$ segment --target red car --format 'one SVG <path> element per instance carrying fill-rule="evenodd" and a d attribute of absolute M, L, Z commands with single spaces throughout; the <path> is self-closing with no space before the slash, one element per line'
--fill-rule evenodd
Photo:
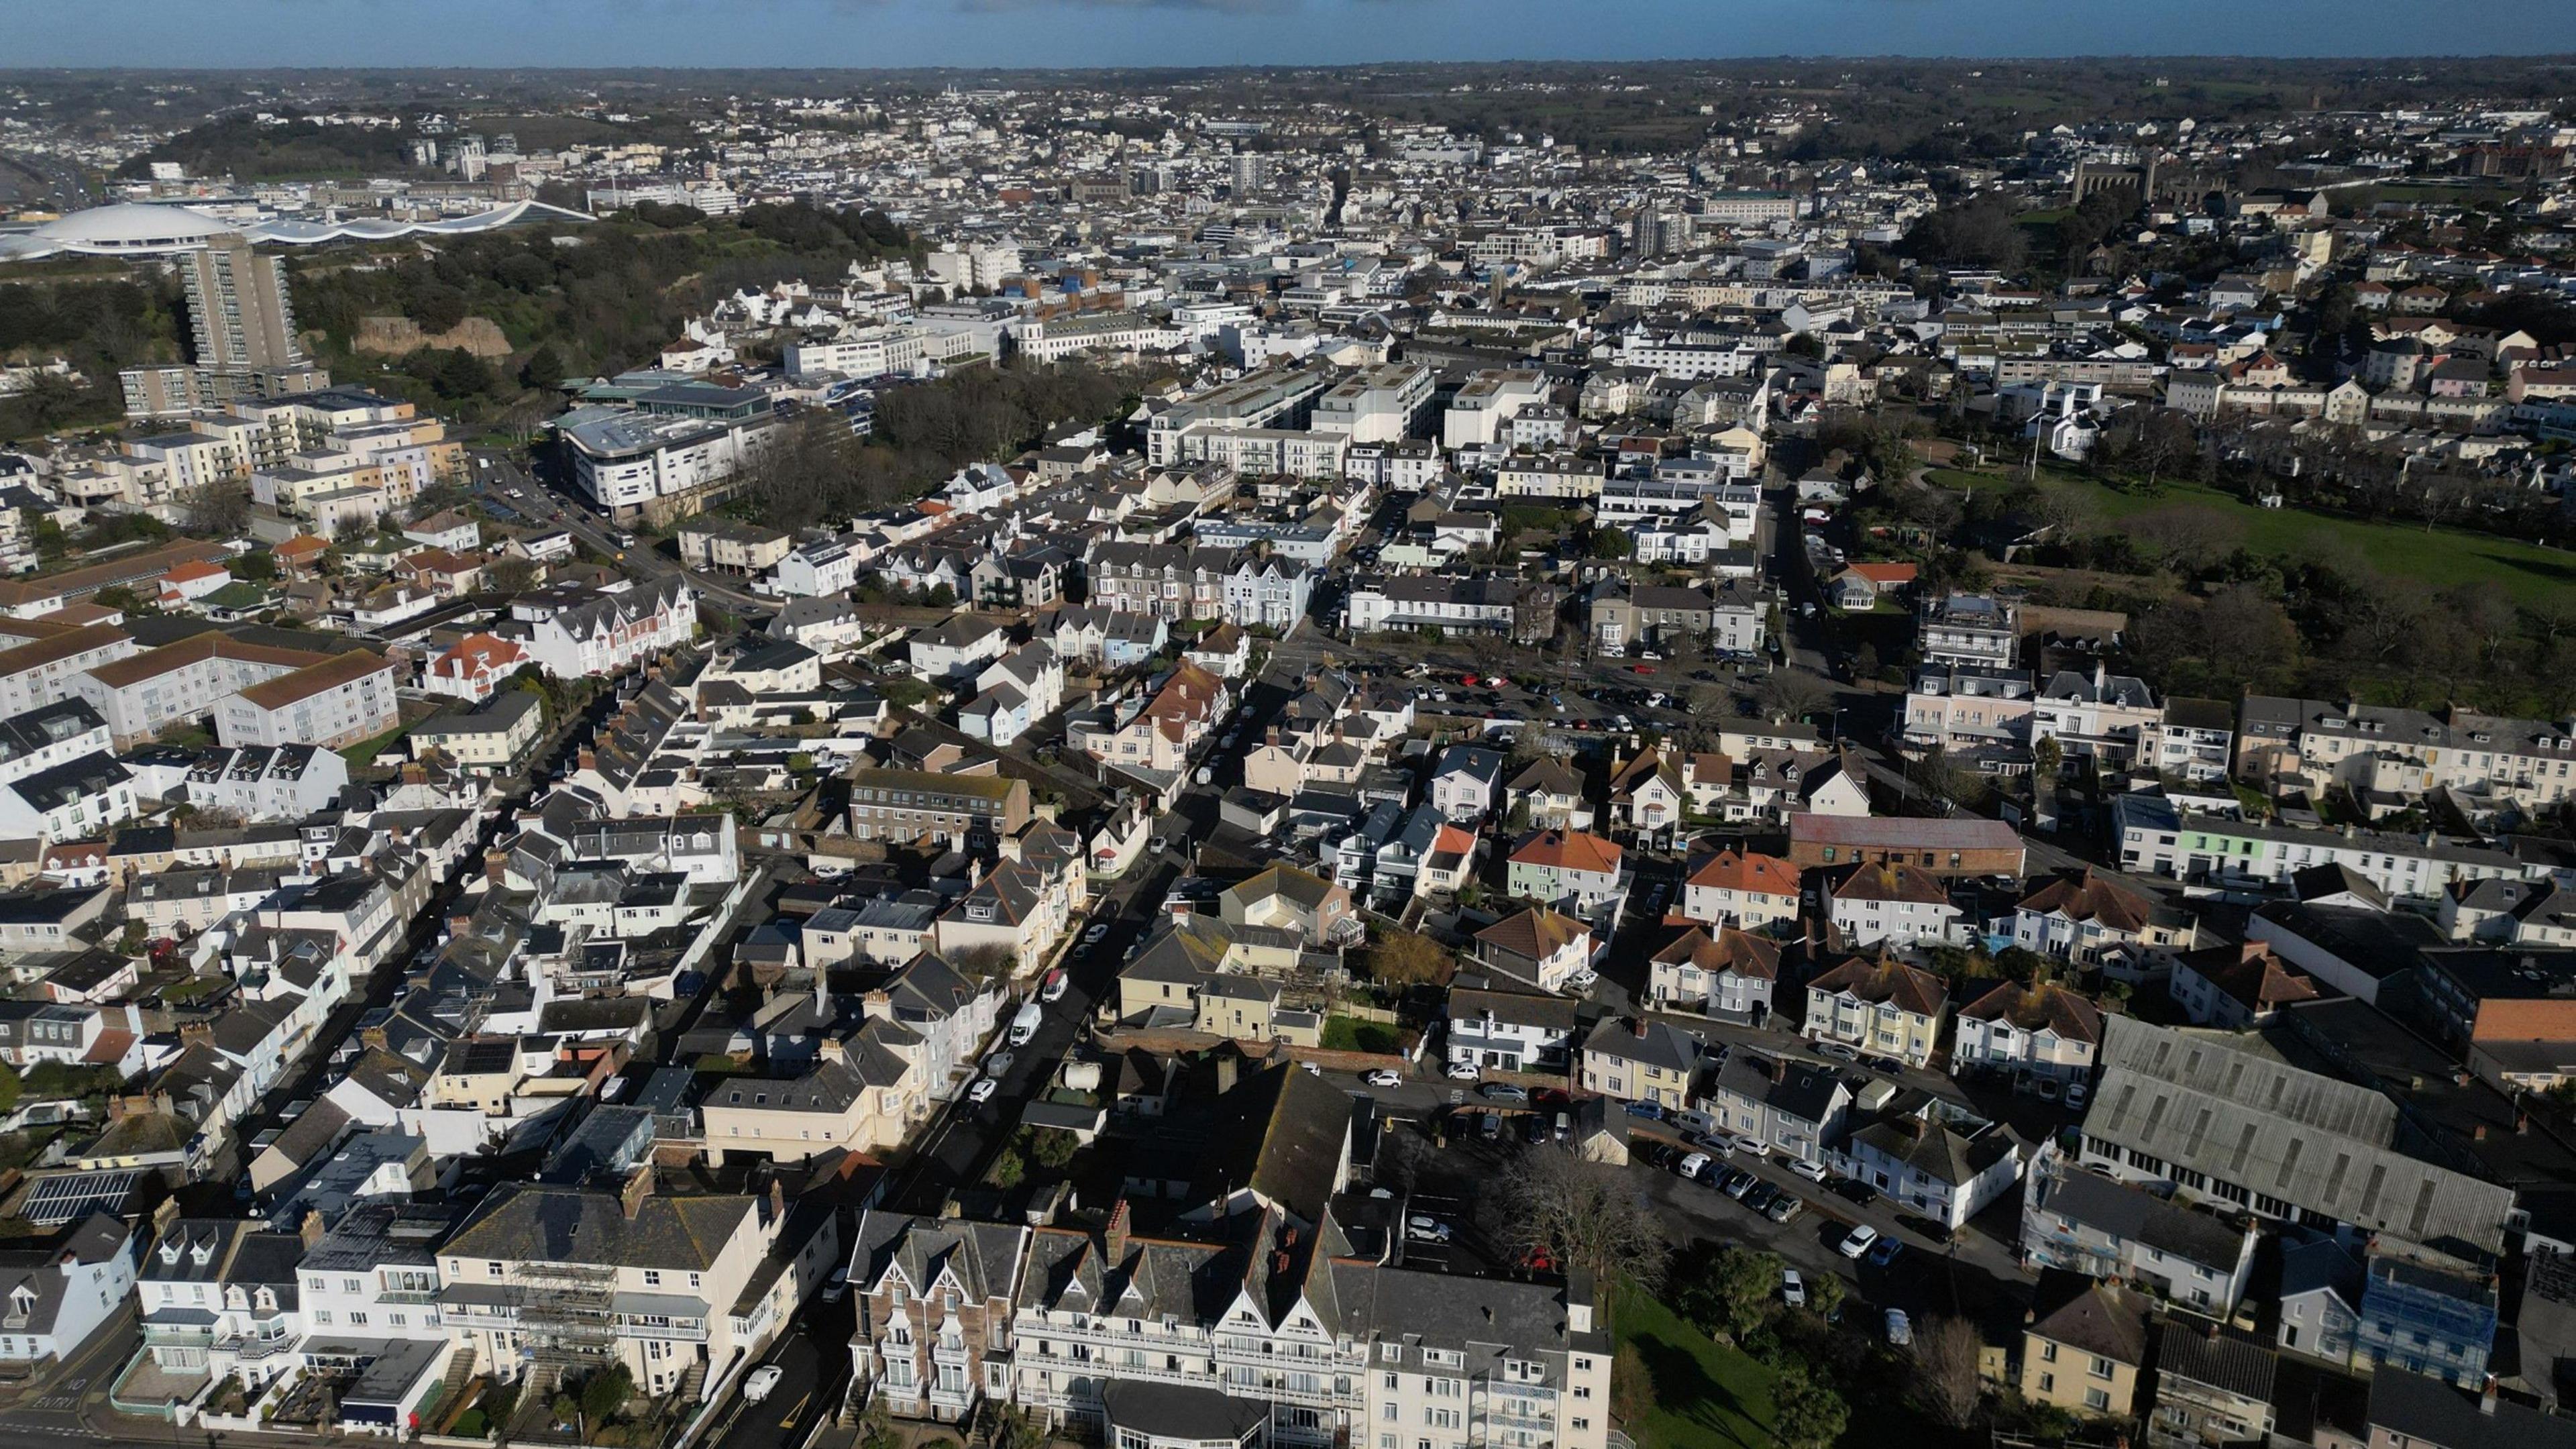
<path fill-rule="evenodd" d="M 1466 687 L 1476 687 L 1479 683 L 1479 677 L 1474 674 L 1465 674 L 1461 680 L 1461 686 Z"/>
<path fill-rule="evenodd" d="M 1629 666 L 1630 672 L 1639 675 L 1652 675 L 1657 672 L 1653 666 L 1645 664 L 1636 664 Z"/>

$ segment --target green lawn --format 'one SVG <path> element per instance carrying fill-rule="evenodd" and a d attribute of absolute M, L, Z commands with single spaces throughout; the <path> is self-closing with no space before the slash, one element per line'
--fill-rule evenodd
<path fill-rule="evenodd" d="M 1665 1304 L 1630 1287 L 1616 1293 L 1613 1324 L 1616 1355 L 1642 1375 L 1648 1405 L 1622 1425 L 1642 1449 L 1772 1449 L 1776 1442 L 1770 1393 L 1772 1372 L 1742 1353 L 1717 1343 L 1676 1316 Z"/>
<path fill-rule="evenodd" d="M 1329 1050 L 1381 1053 L 1391 1053 L 1400 1049 L 1401 1039 L 1395 1026 L 1339 1015 L 1327 1017 L 1323 1027 L 1322 1045 Z"/>
<path fill-rule="evenodd" d="M 2096 523 L 2109 524 L 2165 510 L 2206 509 L 2229 519 L 2239 531 L 2239 542 L 2257 554 L 2280 555 L 2324 539 L 2349 548 L 2375 569 L 2393 577 L 2412 578 L 2436 589 L 2491 578 L 2527 607 L 2549 601 L 2576 602 L 2576 553 L 2469 531 L 2394 523 L 2376 523 L 2298 508 L 2264 509 L 2192 481 L 2167 481 L 2154 494 L 2113 488 L 2099 480 L 2045 467 L 2039 473 L 2041 487 L 2074 493 L 2085 501 Z M 1953 489 L 2011 487 L 2018 478 L 1954 469 L 1935 469 L 1925 475 L 1934 485 Z"/>
<path fill-rule="evenodd" d="M 338 752 L 350 766 L 362 769 L 372 765 L 378 755 L 408 733 L 411 726 L 404 725 L 343 748 Z"/>

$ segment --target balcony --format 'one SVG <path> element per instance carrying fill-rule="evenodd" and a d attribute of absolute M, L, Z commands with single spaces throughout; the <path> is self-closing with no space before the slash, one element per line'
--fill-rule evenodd
<path fill-rule="evenodd" d="M 238 1360 L 254 1362 L 271 1358 L 292 1350 L 298 1341 L 297 1337 L 287 1336 L 264 1338 L 241 1335 L 227 1335 L 215 1340 L 212 1346 L 214 1352 L 233 1355 Z"/>

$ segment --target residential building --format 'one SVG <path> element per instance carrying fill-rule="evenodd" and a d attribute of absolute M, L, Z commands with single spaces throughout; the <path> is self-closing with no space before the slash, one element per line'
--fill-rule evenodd
<path fill-rule="evenodd" d="M 1881 945 L 1908 946 L 1951 941 L 1962 913 L 1937 877 L 1913 865 L 1881 862 L 1851 866 L 1841 877 L 1828 879 L 1822 888 L 1823 913 L 1838 945 L 1856 950 Z"/>
<path fill-rule="evenodd" d="M 504 1182 L 439 1249 L 442 1316 L 457 1347 L 469 1350 L 478 1369 L 506 1381 L 562 1362 L 621 1362 L 645 1394 L 710 1396 L 736 1360 L 755 1361 L 786 1327 L 796 1307 L 843 1261 L 831 1211 L 790 1213 L 778 1189 L 765 1196 L 658 1194 L 650 1166 L 636 1169 L 621 1190 L 524 1182 Z"/>
<path fill-rule="evenodd" d="M 1545 907 L 1527 908 L 1477 932 L 1470 949 L 1474 960 L 1494 971 L 1552 994 L 1568 991 L 1568 978 L 1576 971 L 1588 968 L 1593 952 L 1593 934 L 1582 921 Z"/>
<path fill-rule="evenodd" d="M 1755 933 L 1783 934 L 1795 926 L 1800 913 L 1800 882 L 1797 868 L 1781 858 L 1748 851 L 1722 850 L 1691 866 L 1682 887 L 1678 914 L 1710 926 L 1734 925 Z"/>
<path fill-rule="evenodd" d="M 2148 1288 L 2173 1303 L 2222 1316 L 2232 1314 L 2248 1290 L 2259 1236 L 2249 1222 L 2230 1223 L 2218 1215 L 2073 1164 L 2051 1144 L 2042 1144 L 2026 1171 L 2019 1246 L 2024 1262 Z"/>
<path fill-rule="evenodd" d="M 1617 844 L 1583 832 L 1550 829 L 1531 832 L 1516 844 L 1507 862 L 1506 887 L 1509 894 L 1589 918 L 1622 896 L 1622 850 Z"/>
<path fill-rule="evenodd" d="M 1563 996 L 1511 989 L 1507 983 L 1500 986 L 1453 986 L 1447 996 L 1447 1062 L 1500 1072 L 1565 1072 L 1572 1066 L 1574 1037 L 1578 1027 L 1577 1002 Z"/>
<path fill-rule="evenodd" d="M 2082 1415 L 2132 1417 L 2138 1411 L 2140 1378 L 2148 1357 L 2148 1301 L 2138 1293 L 2068 1274 L 2044 1273 L 2040 1285 L 2041 1303 L 2023 1332 L 2017 1384 L 2024 1399 Z"/>
<path fill-rule="evenodd" d="M 1927 1064 L 1938 1045 L 1948 1002 L 1948 986 L 1938 977 L 1890 957 L 1853 957 L 1809 980 L 1801 1033 L 1813 1040 L 1839 1042 L 1863 1051 L 1895 1058 L 1917 1066 Z"/>
<path fill-rule="evenodd" d="M 1780 968 L 1780 948 L 1775 942 L 1728 925 L 1709 929 L 1695 924 L 1675 934 L 1649 957 L 1649 996 L 1657 1010 L 1694 1011 L 1716 1019 L 1757 1027 L 1768 1024 Z"/>
<path fill-rule="evenodd" d="M 2102 1032 L 2101 1017 L 2093 1003 L 2070 986 L 2042 980 L 2025 986 L 2006 980 L 1959 1009 L 1952 1070 L 1990 1073 L 2008 1078 L 2016 1088 L 2053 1099 L 2090 1078 Z"/>
<path fill-rule="evenodd" d="M 1583 1041 L 1580 1062 L 1580 1084 L 1584 1089 L 1621 1101 L 1651 1102 L 1669 1113 L 1683 1110 L 1688 1104 L 1707 1049 L 1698 1039 L 1670 1025 L 1644 1018 L 1602 1020 Z"/>

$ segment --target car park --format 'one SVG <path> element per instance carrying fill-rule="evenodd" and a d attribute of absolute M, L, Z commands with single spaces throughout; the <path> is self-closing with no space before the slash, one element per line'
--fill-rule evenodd
<path fill-rule="evenodd" d="M 1838 1252 L 1847 1259 L 1860 1260 L 1880 1239 L 1876 1229 L 1866 1224 L 1858 1224 L 1851 1228 L 1838 1245 Z"/>

